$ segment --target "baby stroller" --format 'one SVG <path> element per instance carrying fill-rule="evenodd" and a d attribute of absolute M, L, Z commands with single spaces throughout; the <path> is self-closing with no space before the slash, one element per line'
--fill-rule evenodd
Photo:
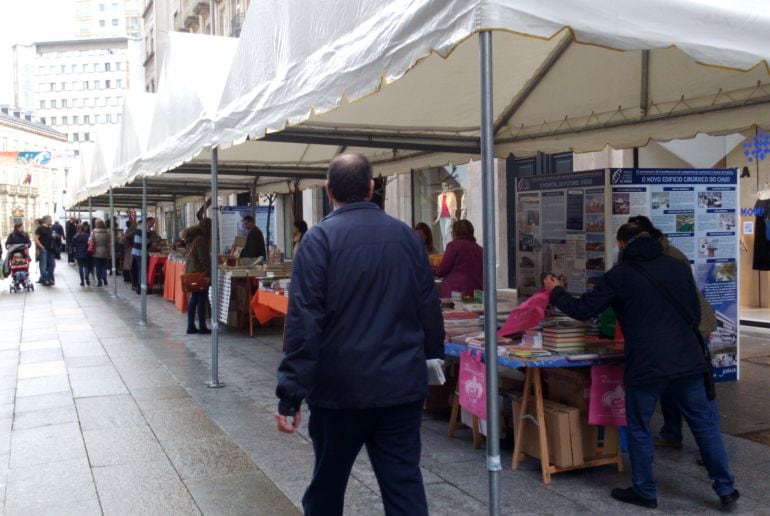
<path fill-rule="evenodd" d="M 30 259 L 28 254 L 26 245 L 22 244 L 17 244 L 9 247 L 6 261 L 3 265 L 3 272 L 11 278 L 10 293 L 17 293 L 23 291 L 34 291 L 34 284 L 31 280 L 29 274 L 29 267 Z"/>

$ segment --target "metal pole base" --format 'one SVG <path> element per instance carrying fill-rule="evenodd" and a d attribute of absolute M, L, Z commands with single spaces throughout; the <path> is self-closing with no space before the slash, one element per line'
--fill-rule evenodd
<path fill-rule="evenodd" d="M 225 383 L 221 382 L 215 383 L 211 382 L 207 382 L 206 385 L 209 388 L 220 388 L 225 387 Z"/>

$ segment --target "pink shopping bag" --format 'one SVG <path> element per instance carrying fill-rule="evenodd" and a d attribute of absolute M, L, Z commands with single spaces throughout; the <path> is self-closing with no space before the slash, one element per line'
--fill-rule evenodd
<path fill-rule="evenodd" d="M 591 367 L 591 380 L 589 414 L 589 424 L 593 425 L 614 426 L 626 426 L 625 392 L 623 382 L 624 366 L 612 365 L 597 365 Z"/>
<path fill-rule="evenodd" d="M 504 324 L 498 332 L 498 337 L 503 337 L 535 327 L 545 318 L 545 310 L 549 303 L 550 293 L 543 289 L 534 294 L 526 301 L 514 309 L 508 317 Z"/>
<path fill-rule="evenodd" d="M 486 393 L 485 364 L 481 361 L 480 354 L 474 354 L 471 349 L 460 354 L 460 370 L 458 382 L 459 397 L 460 405 L 474 415 L 485 421 L 487 417 L 486 400 Z"/>

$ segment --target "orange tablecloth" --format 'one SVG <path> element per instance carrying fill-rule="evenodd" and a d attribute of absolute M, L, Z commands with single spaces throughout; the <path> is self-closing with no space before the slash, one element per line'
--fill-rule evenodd
<path fill-rule="evenodd" d="M 283 295 L 262 290 L 258 290 L 253 297 L 251 301 L 251 306 L 255 316 L 261 325 L 268 322 L 273 318 L 285 315 L 288 310 L 288 297 Z"/>
<path fill-rule="evenodd" d="M 164 272 L 165 276 L 163 297 L 165 299 L 174 302 L 176 307 L 183 313 L 187 313 L 188 295 L 182 291 L 181 282 L 181 276 L 184 272 L 185 265 L 183 262 L 171 261 L 166 261 L 164 265 Z"/>
<path fill-rule="evenodd" d="M 167 256 L 150 256 L 148 263 L 147 274 L 147 287 L 148 291 L 151 291 L 155 283 L 156 271 L 157 267 L 163 267 L 167 260 Z"/>

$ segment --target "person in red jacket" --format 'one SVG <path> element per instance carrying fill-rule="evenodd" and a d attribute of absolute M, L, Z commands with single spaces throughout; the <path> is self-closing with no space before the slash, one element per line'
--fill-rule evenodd
<path fill-rule="evenodd" d="M 445 253 L 438 267 L 436 275 L 443 279 L 440 290 L 440 298 L 450 298 L 453 292 L 461 292 L 463 296 L 472 296 L 475 290 L 483 290 L 483 249 L 476 242 L 473 225 L 465 218 L 454 222 L 451 229 L 452 241 L 447 245 Z"/>

